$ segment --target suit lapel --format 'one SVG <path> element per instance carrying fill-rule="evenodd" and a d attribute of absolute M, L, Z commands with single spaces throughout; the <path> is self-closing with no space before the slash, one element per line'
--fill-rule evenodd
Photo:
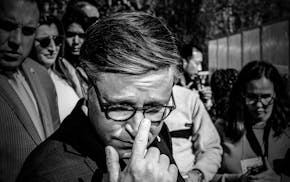
<path fill-rule="evenodd" d="M 4 76 L 0 74 L 0 83 L 1 85 L 0 90 L 0 94 L 10 107 L 15 113 L 24 127 L 35 143 L 36 144 L 37 144 L 41 143 L 41 139 L 29 115 L 24 105 L 17 94 L 11 86 L 8 81 L 7 77 Z"/>
<path fill-rule="evenodd" d="M 23 71 L 29 85 L 34 95 L 35 99 L 37 102 L 39 112 L 44 129 L 46 137 L 53 133 L 55 131 L 54 130 L 51 113 L 49 109 L 50 107 L 48 102 L 47 101 L 47 95 L 46 97 L 47 91 L 42 87 L 43 83 L 46 80 L 40 80 L 41 78 L 39 77 L 40 75 L 36 73 L 36 71 L 31 63 L 31 60 L 26 60 L 23 64 Z"/>

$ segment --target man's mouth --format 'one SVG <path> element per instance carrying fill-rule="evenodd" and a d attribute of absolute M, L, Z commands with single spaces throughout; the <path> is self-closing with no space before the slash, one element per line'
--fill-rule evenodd
<path fill-rule="evenodd" d="M 6 51 L 8 52 L 4 52 L 4 56 L 2 56 L 8 60 L 12 60 L 10 61 L 17 60 L 20 56 L 21 58 L 21 54 L 17 52 L 11 51 Z"/>
<path fill-rule="evenodd" d="M 47 57 L 45 58 L 52 59 L 53 59 L 57 56 L 54 54 L 47 54 L 43 56 Z"/>

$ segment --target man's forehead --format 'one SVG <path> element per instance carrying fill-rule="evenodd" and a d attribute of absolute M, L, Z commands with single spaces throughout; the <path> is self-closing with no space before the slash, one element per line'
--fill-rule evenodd
<path fill-rule="evenodd" d="M 39 15 L 39 11 L 36 2 L 34 2 L 23 0 L 1 0 L 0 3 L 0 18 L 3 19 L 14 21 L 17 23 L 26 25 L 27 24 L 34 24 L 38 23 Z"/>
<path fill-rule="evenodd" d="M 164 71 L 159 71 L 142 75 L 129 75 L 113 73 L 105 73 L 101 74 L 97 82 L 96 83 L 102 95 L 108 95 L 116 97 L 130 96 L 136 97 L 136 93 L 146 92 L 153 96 L 154 95 L 159 95 L 162 93 L 166 92 L 170 93 L 172 87 L 174 82 L 174 77 L 172 71 L 166 70 L 162 70 Z"/>
<path fill-rule="evenodd" d="M 99 78 L 98 81 L 104 83 L 109 82 L 113 79 L 119 80 L 121 84 L 122 83 L 130 83 L 138 85 L 139 83 L 143 85 L 145 84 L 149 84 L 153 82 L 172 82 L 170 81 L 174 79 L 174 69 L 168 68 L 170 69 L 163 69 L 156 71 L 152 71 L 145 74 L 137 75 L 126 74 L 116 73 L 103 73 L 99 74 Z"/>

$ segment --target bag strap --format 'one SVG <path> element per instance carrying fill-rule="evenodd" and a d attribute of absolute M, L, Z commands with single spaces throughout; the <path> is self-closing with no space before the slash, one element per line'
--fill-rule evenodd
<path fill-rule="evenodd" d="M 271 128 L 271 122 L 267 122 L 267 123 L 264 129 L 263 141 L 264 145 L 264 152 L 263 154 L 262 148 L 256 136 L 253 131 L 252 126 L 249 126 L 245 128 L 247 129 L 246 136 L 251 147 L 254 151 L 257 156 L 266 157 L 268 157 L 269 140 L 269 136 Z"/>

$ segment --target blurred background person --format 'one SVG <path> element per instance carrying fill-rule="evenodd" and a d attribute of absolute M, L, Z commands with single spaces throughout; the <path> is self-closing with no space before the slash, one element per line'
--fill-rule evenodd
<path fill-rule="evenodd" d="M 175 102 L 176 108 L 171 112 L 173 113 L 164 120 L 168 127 L 172 141 L 173 156 L 182 175 L 186 182 L 196 182 L 209 181 L 213 178 L 220 166 L 221 161 L 222 149 L 219 135 L 214 125 L 197 92 L 194 92 L 184 87 L 183 87 L 177 85 L 173 87 L 173 93 L 176 101 Z"/>
<path fill-rule="evenodd" d="M 183 86 L 192 90 L 197 90 L 199 93 L 200 97 L 204 103 L 208 111 L 212 106 L 212 101 L 211 103 L 212 96 L 212 92 L 210 87 L 209 86 L 209 72 L 203 72 L 203 73 L 207 73 L 202 75 L 202 68 L 203 57 L 201 49 L 194 45 L 188 44 L 186 44 L 182 46 L 181 45 L 180 54 L 182 58 L 183 66 L 183 73 L 180 78 L 179 85 Z"/>
<path fill-rule="evenodd" d="M 70 1 L 67 6 L 66 12 L 64 15 L 62 20 L 64 27 L 66 37 L 65 40 L 65 53 L 64 55 L 67 60 L 76 68 L 79 63 L 79 61 L 80 49 L 84 41 L 85 32 L 88 27 L 99 18 L 99 14 L 97 8 L 91 4 L 86 1 Z"/>
<path fill-rule="evenodd" d="M 214 71 L 211 76 L 210 81 L 210 86 L 212 91 L 212 95 L 213 107 L 211 108 L 209 112 L 213 121 L 215 122 L 218 119 L 224 118 L 224 116 L 228 108 L 229 96 L 232 88 L 237 78 L 238 72 L 237 70 L 232 68 L 227 68 L 229 69 L 219 69 Z"/>
<path fill-rule="evenodd" d="M 73 0 L 76 1 L 72 3 L 75 3 L 76 8 L 79 8 L 89 20 L 87 20 L 89 24 L 92 23 L 93 23 L 98 19 L 100 18 L 100 14 L 98 8 L 94 5 L 88 1 L 82 0 Z"/>
<path fill-rule="evenodd" d="M 18 174 L 25 159 L 32 150 L 54 132 L 60 126 L 54 85 L 46 70 L 39 64 L 33 60 L 27 57 L 31 50 L 34 40 L 39 19 L 39 10 L 36 1 L 32 0 L 1 0 L 0 3 L 0 139 L 0 182 L 14 182 Z"/>
<path fill-rule="evenodd" d="M 74 107 L 81 96 L 82 96 L 79 81 L 78 83 L 77 75 L 73 76 L 74 68 L 63 58 L 64 34 L 63 28 L 61 23 L 56 17 L 52 16 L 42 16 L 39 22 L 39 26 L 37 30 L 33 49 L 31 53 L 31 57 L 38 62 L 44 66 L 47 70 L 55 86 L 57 94 L 58 106 L 61 121 L 71 112 Z"/>
<path fill-rule="evenodd" d="M 224 150 L 222 166 L 219 172 L 215 177 L 215 181 L 236 181 L 283 182 L 290 182 L 289 171 L 289 152 L 286 154 L 290 147 L 289 109 L 286 105 L 290 105 L 287 97 L 286 88 L 280 75 L 276 68 L 269 63 L 262 61 L 253 61 L 244 66 L 239 74 L 236 82 L 233 87 L 230 97 L 229 106 L 225 120 L 221 120 L 216 123 L 217 128 L 223 140 L 223 146 Z"/>

